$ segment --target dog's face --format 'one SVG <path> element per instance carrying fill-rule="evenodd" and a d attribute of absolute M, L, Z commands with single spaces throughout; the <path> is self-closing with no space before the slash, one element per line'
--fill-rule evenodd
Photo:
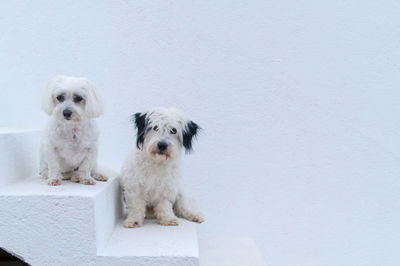
<path fill-rule="evenodd" d="M 147 113 L 136 113 L 133 117 L 138 131 L 137 134 L 137 148 L 142 150 L 152 159 L 159 162 L 172 161 L 180 156 L 182 148 L 185 148 L 187 152 L 191 152 L 193 136 L 195 137 L 199 129 L 198 125 L 192 121 L 184 119 L 183 113 L 178 110 L 173 108 L 157 108 Z"/>
<path fill-rule="evenodd" d="M 61 121 L 66 122 L 72 122 L 79 123 L 84 119 L 98 117 L 103 113 L 103 109 L 100 97 L 97 95 L 95 87 L 85 78 L 70 77 L 64 76 L 57 76 L 48 83 L 42 98 L 42 109 L 49 115 L 54 116 Z"/>

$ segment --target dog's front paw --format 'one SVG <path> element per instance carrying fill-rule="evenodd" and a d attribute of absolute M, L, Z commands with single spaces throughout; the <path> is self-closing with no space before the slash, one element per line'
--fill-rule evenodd
<path fill-rule="evenodd" d="M 56 186 L 61 185 L 61 180 L 59 179 L 52 179 L 48 181 L 48 185 L 51 186 Z"/>
<path fill-rule="evenodd" d="M 77 173 L 75 174 L 71 177 L 71 181 L 74 182 L 83 184 L 88 185 L 95 185 L 96 183 L 94 179 L 90 177 L 84 178 L 82 178 L 80 174 Z"/>
<path fill-rule="evenodd" d="M 95 185 L 96 183 L 94 179 L 90 178 L 82 178 L 81 180 L 80 178 L 80 182 L 81 184 L 90 185 Z"/>
<path fill-rule="evenodd" d="M 171 217 L 173 218 L 162 218 L 158 220 L 158 223 L 165 226 L 175 226 L 179 225 L 179 222 L 177 218 L 175 217 Z"/>
<path fill-rule="evenodd" d="M 205 219 L 203 214 L 199 213 L 195 214 L 194 214 L 190 216 L 188 220 L 193 222 L 200 223 L 204 222 Z"/>
<path fill-rule="evenodd" d="M 124 222 L 124 227 L 129 228 L 137 228 L 142 226 L 142 223 L 136 220 L 131 218 L 127 218 Z"/>

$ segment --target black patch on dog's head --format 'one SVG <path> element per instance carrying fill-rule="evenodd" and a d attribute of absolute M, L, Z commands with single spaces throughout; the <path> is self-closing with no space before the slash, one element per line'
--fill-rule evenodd
<path fill-rule="evenodd" d="M 200 129 L 200 128 L 197 124 L 192 121 L 189 121 L 184 128 L 182 136 L 183 136 L 183 145 L 188 153 L 190 153 L 192 149 L 192 143 L 193 137 L 195 137 Z"/>
<path fill-rule="evenodd" d="M 142 149 L 145 135 L 146 131 L 147 123 L 148 125 L 147 113 L 137 113 L 133 115 L 132 116 L 132 122 L 133 120 L 137 129 L 137 136 L 136 145 L 138 149 Z"/>

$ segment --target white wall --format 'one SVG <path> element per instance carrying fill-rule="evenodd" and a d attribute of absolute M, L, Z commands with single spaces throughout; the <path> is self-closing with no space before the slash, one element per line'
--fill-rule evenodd
<path fill-rule="evenodd" d="M 128 120 L 131 114 L 155 106 L 174 105 L 181 108 L 205 129 L 195 145 L 195 153 L 185 158 L 183 184 L 192 196 L 198 199 L 207 215 L 207 222 L 199 227 L 201 234 L 223 232 L 254 237 L 269 265 L 400 265 L 398 249 L 400 213 L 399 173 L 400 145 L 399 137 L 400 3 L 395 1 L 121 1 L 9 1 L 0 1 L 0 126 L 42 127 L 47 119 L 39 109 L 40 92 L 49 78 L 56 74 L 67 74 L 89 77 L 97 86 L 106 102 L 106 113 L 99 121 L 101 127 L 100 162 L 117 168 L 134 142 L 134 131 Z"/>

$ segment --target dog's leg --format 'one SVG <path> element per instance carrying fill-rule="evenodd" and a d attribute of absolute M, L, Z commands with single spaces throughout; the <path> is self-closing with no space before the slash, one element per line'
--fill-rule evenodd
<path fill-rule="evenodd" d="M 86 157 L 76 171 L 72 174 L 71 181 L 74 182 L 78 182 L 82 184 L 90 185 L 94 185 L 96 184 L 95 180 L 91 177 L 92 161 L 92 158 L 90 158 L 90 153 L 87 158 Z"/>
<path fill-rule="evenodd" d="M 52 155 L 48 157 L 51 158 L 48 162 L 48 176 L 49 182 L 48 180 L 48 185 L 53 186 L 61 185 L 61 177 L 62 179 L 61 171 L 58 159 L 58 156 L 54 155 Z"/>
<path fill-rule="evenodd" d="M 173 211 L 173 206 L 172 202 L 168 199 L 161 199 L 156 205 L 154 208 L 154 211 L 157 218 L 157 222 L 162 225 L 169 225 L 167 226 L 173 225 L 177 225 L 180 223 L 179 222 Z"/>
<path fill-rule="evenodd" d="M 44 179 L 48 179 L 48 165 L 41 156 L 40 163 L 40 165 L 39 176 Z"/>
<path fill-rule="evenodd" d="M 95 180 L 105 182 L 109 179 L 105 176 L 99 173 L 99 171 L 97 171 L 97 158 L 98 156 L 97 145 L 96 143 L 92 149 L 91 148 L 90 155 L 90 159 L 92 162 L 91 177 L 93 177 Z"/>
<path fill-rule="evenodd" d="M 126 203 L 127 217 L 125 221 L 124 222 L 124 226 L 128 228 L 134 228 L 142 226 L 144 221 L 146 209 L 146 203 L 140 196 L 130 192 L 131 193 L 125 193 L 126 191 L 124 193 Z"/>
<path fill-rule="evenodd" d="M 180 192 L 177 197 L 176 201 L 174 205 L 174 211 L 177 216 L 194 222 L 201 223 L 204 221 L 204 215 L 200 212 L 196 210 L 193 209 L 188 202 L 185 196 Z"/>

